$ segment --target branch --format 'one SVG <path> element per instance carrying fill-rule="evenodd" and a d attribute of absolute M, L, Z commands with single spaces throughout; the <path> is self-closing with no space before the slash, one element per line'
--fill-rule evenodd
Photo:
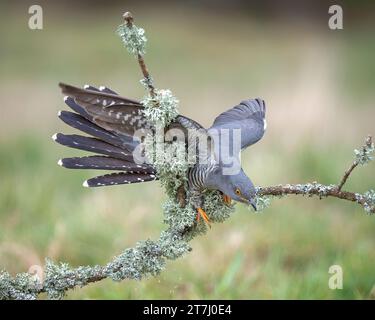
<path fill-rule="evenodd" d="M 374 148 L 374 144 L 372 140 L 372 136 L 369 135 L 365 140 L 364 145 L 359 149 L 354 149 L 355 159 L 350 167 L 345 172 L 338 185 L 324 185 L 316 182 L 304 184 L 290 184 L 259 188 L 257 193 L 260 198 L 260 206 L 264 207 L 268 206 L 269 202 L 261 198 L 265 196 L 275 196 L 279 197 L 287 195 L 298 195 L 317 196 L 321 199 L 324 197 L 334 197 L 340 199 L 358 203 L 363 207 L 365 211 L 371 214 L 375 213 L 375 202 L 374 191 L 370 190 L 363 194 L 346 191 L 341 191 L 354 169 L 361 165 L 367 165 L 373 158 Z"/>
<path fill-rule="evenodd" d="M 340 191 L 346 182 L 353 170 L 357 167 L 359 163 L 355 161 L 354 161 L 350 167 L 346 170 L 339 184 L 337 189 Z"/>
<path fill-rule="evenodd" d="M 145 63 L 143 55 L 141 50 L 138 49 L 136 53 L 139 66 L 140 66 L 144 79 L 143 81 L 149 90 L 151 97 L 155 98 L 155 88 L 153 84 L 152 78 Z M 134 19 L 131 13 L 126 11 L 123 15 L 124 20 L 126 25 L 129 29 L 133 29 L 134 25 L 133 26 Z"/>
<path fill-rule="evenodd" d="M 126 249 L 105 266 L 89 266 L 72 268 L 66 263 L 55 264 L 51 260 L 47 259 L 41 274 L 22 273 L 12 277 L 7 271 L 0 271 L 0 299 L 35 299 L 41 294 L 45 292 L 50 299 L 62 299 L 69 289 L 80 287 L 109 278 L 115 281 L 121 281 L 127 279 L 135 279 L 140 280 L 148 276 L 156 276 L 165 268 L 166 260 L 174 260 L 192 251 L 189 242 L 195 237 L 208 231 L 206 224 L 197 222 L 195 218 L 196 212 L 189 204 L 189 200 L 185 192 L 185 178 L 188 167 L 183 165 L 173 158 L 167 156 L 167 159 L 158 159 L 153 164 L 157 169 L 161 183 L 165 187 L 168 199 L 164 206 L 164 221 L 168 227 L 157 240 L 140 241 L 132 248 Z M 365 165 L 373 159 L 374 145 L 370 136 L 359 150 L 355 150 L 355 160 L 351 166 L 346 172 L 338 185 L 326 185 L 315 182 L 304 184 L 290 184 L 265 187 L 259 187 L 257 192 L 258 210 L 268 206 L 271 197 L 278 197 L 292 195 L 301 195 L 322 197 L 332 197 L 358 203 L 370 214 L 375 213 L 375 191 L 370 190 L 362 194 L 341 190 L 355 168 L 361 165 Z M 135 26 L 133 16 L 129 13 L 124 13 L 125 24 L 118 27 L 118 32 L 129 52 L 135 55 L 141 68 L 144 78 L 141 82 L 145 85 L 149 94 L 142 102 L 145 108 L 145 116 L 155 124 L 159 122 L 165 127 L 178 113 L 177 109 L 178 101 L 169 90 L 158 90 L 154 86 L 143 57 L 145 50 L 146 39 L 144 35 L 144 30 Z M 210 218 L 211 222 L 222 222 L 229 218 L 234 209 L 234 205 L 225 204 L 219 191 L 206 191 L 204 195 L 204 209 Z"/>
<path fill-rule="evenodd" d="M 356 150 L 356 156 L 357 156 L 355 160 L 349 168 L 345 173 L 341 180 L 341 181 L 338 186 L 338 190 L 341 190 L 344 185 L 352 172 L 360 163 L 364 164 L 371 160 L 372 159 L 369 159 L 358 157 L 358 155 L 361 155 L 361 151 Z M 362 148 L 364 148 L 367 150 L 371 150 L 372 147 L 373 150 L 373 146 L 372 137 L 369 135 L 366 140 L 365 144 Z M 362 153 L 363 153 L 363 149 L 362 149 Z M 365 156 L 366 158 L 366 153 Z"/>
<path fill-rule="evenodd" d="M 340 191 L 339 186 L 333 185 L 325 185 L 314 182 L 315 183 L 299 184 L 292 184 L 272 186 L 262 188 L 259 188 L 258 195 L 261 196 L 275 196 L 279 197 L 289 195 L 297 195 L 316 196 L 321 199 L 325 197 L 332 197 L 340 199 L 358 203 L 367 211 L 368 206 L 370 205 L 369 213 L 375 213 L 375 208 L 371 203 L 368 198 L 360 194 L 352 192 L 346 191 Z"/>

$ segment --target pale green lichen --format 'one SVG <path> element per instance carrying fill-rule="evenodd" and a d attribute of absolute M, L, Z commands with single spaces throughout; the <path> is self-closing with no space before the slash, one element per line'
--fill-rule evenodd
<path fill-rule="evenodd" d="M 177 259 L 191 251 L 191 247 L 186 240 L 181 234 L 182 233 L 177 233 L 173 232 L 173 229 L 171 229 L 162 232 L 159 239 L 160 248 L 161 248 L 163 255 L 166 259 L 173 260 Z"/>
<path fill-rule="evenodd" d="M 117 32 L 128 51 L 132 54 L 136 56 L 139 54 L 144 55 L 145 53 L 145 49 L 147 40 L 144 29 L 138 27 L 134 25 L 129 26 L 125 23 L 125 24 L 118 25 Z"/>
<path fill-rule="evenodd" d="M 262 196 L 257 196 L 256 199 L 256 204 L 257 212 L 259 213 L 263 211 L 270 206 L 271 200 L 271 198 L 270 197 Z"/>
<path fill-rule="evenodd" d="M 367 144 L 363 145 L 360 149 L 355 149 L 354 152 L 355 156 L 355 160 L 358 164 L 365 165 L 367 164 L 374 159 L 374 158 L 373 154 L 375 149 L 374 144 L 370 139 L 365 143 Z"/>
<path fill-rule="evenodd" d="M 169 225 L 169 227 L 177 232 L 182 232 L 187 229 L 192 227 L 194 224 L 196 215 L 196 211 L 190 206 L 187 206 L 183 209 L 178 202 L 173 197 L 169 197 L 166 201 L 163 206 L 164 216 L 164 222 Z"/>
<path fill-rule="evenodd" d="M 166 127 L 178 114 L 178 107 L 179 101 L 172 93 L 169 89 L 154 89 L 154 96 L 149 95 L 145 96 L 141 102 L 144 107 L 144 113 L 147 119 L 149 119 L 153 123 L 162 127 Z"/>
<path fill-rule="evenodd" d="M 160 273 L 160 271 L 164 268 L 165 264 L 160 246 L 157 242 L 150 240 L 139 241 L 134 248 L 127 249 L 105 267 L 105 274 L 109 277 L 116 281 L 120 281 L 126 279 L 131 279 L 140 280 L 144 277 L 150 275 L 154 276 Z"/>
<path fill-rule="evenodd" d="M 222 195 L 219 191 L 215 190 L 209 190 L 203 193 L 204 199 L 204 208 L 209 217 L 212 222 L 223 222 L 230 217 L 230 216 L 234 211 L 234 205 L 230 205 L 226 204 L 223 200 Z"/>
<path fill-rule="evenodd" d="M 4 271 L 0 271 L 0 300 L 35 300 L 40 291 L 41 283 L 34 276 L 28 273 L 22 273 L 18 274 L 13 278 L 8 272 Z"/>
<path fill-rule="evenodd" d="M 363 204 L 364 210 L 365 210 L 367 214 L 371 215 L 375 214 L 375 191 L 373 190 L 369 190 L 362 195 L 362 194 L 356 194 L 356 198 L 357 202 L 362 202 Z"/>
<path fill-rule="evenodd" d="M 45 278 L 43 284 L 44 291 L 46 292 L 49 299 L 62 299 L 65 295 L 67 290 L 78 286 L 82 287 L 86 285 L 94 278 L 99 278 L 103 277 L 102 267 L 97 265 L 95 266 L 81 266 L 76 268 L 72 268 L 66 263 L 61 263 L 55 264 L 51 259 L 46 259 L 45 264 L 45 271 L 44 269 Z"/>
<path fill-rule="evenodd" d="M 172 197 L 176 196 L 177 189 L 182 183 L 186 182 L 186 175 L 189 168 L 186 157 L 185 143 L 178 141 L 168 142 L 160 141 L 159 137 L 163 137 L 163 131 L 154 135 L 150 134 L 145 137 L 144 143 L 146 156 L 149 162 L 152 164 L 156 171 L 161 184 L 165 189 L 167 194 Z"/>

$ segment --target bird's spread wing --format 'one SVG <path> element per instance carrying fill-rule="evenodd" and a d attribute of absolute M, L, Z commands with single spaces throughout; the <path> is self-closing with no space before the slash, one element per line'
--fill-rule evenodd
<path fill-rule="evenodd" d="M 241 149 L 245 148 L 257 142 L 263 137 L 266 127 L 265 112 L 266 110 L 264 101 L 260 99 L 252 99 L 243 101 L 238 105 L 227 111 L 220 114 L 215 120 L 212 126 L 209 130 L 210 131 L 225 129 L 232 131 L 236 129 L 241 129 Z"/>

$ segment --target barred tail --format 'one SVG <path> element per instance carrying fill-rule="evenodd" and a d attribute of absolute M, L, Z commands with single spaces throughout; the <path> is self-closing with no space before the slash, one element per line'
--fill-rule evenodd
<path fill-rule="evenodd" d="M 138 144 L 138 142 L 134 141 L 132 137 L 128 137 L 124 139 L 120 139 L 120 137 L 98 126 L 90 121 L 79 115 L 75 113 L 67 111 L 61 111 L 58 115 L 61 120 L 70 126 L 81 131 L 115 146 L 122 148 L 125 148 L 128 152 L 132 152 Z"/>
<path fill-rule="evenodd" d="M 65 146 L 99 154 L 91 156 L 68 158 L 60 159 L 58 164 L 66 168 L 75 169 L 116 170 L 121 172 L 95 177 L 84 182 L 84 186 L 93 187 L 135 183 L 156 180 L 156 171 L 151 165 L 135 163 L 132 153 L 139 144 L 139 140 L 134 140 L 132 134 L 136 125 L 145 124 L 143 119 L 138 116 L 141 105 L 136 101 L 121 97 L 110 89 L 103 87 L 97 88 L 90 86 L 86 86 L 82 89 L 60 84 L 64 93 L 69 94 L 64 99 L 65 103 L 75 112 L 60 111 L 58 115 L 60 119 L 71 127 L 81 131 L 90 136 L 83 136 L 75 134 L 67 135 L 60 133 L 55 134 L 53 138 L 56 142 Z M 129 119 L 131 115 L 133 120 Z"/>

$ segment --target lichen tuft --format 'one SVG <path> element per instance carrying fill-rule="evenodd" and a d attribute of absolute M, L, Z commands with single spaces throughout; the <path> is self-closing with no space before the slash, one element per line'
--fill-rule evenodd
<path fill-rule="evenodd" d="M 129 26 L 125 23 L 120 25 L 119 25 L 117 29 L 117 33 L 120 37 L 124 45 L 129 52 L 130 53 L 136 56 L 139 54 L 144 55 L 146 50 L 145 51 L 146 46 L 147 38 L 146 38 L 144 29 L 136 26 L 135 25 Z"/>

